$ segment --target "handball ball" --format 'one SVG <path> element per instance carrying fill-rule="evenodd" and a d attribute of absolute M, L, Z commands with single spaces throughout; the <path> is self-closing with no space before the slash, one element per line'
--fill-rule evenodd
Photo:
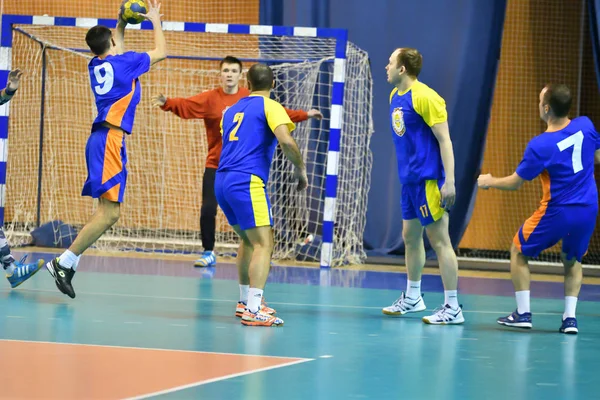
<path fill-rule="evenodd" d="M 125 0 L 121 6 L 120 14 L 122 19 L 129 24 L 138 24 L 142 22 L 145 18 L 138 13 L 146 14 L 148 10 L 146 4 L 144 0 Z"/>

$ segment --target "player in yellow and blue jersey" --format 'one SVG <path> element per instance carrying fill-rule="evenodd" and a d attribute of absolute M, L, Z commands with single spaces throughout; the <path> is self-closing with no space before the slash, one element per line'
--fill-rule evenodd
<path fill-rule="evenodd" d="M 269 97 L 274 81 L 272 69 L 263 64 L 255 64 L 248 70 L 247 77 L 251 93 L 226 110 L 221 121 L 222 131 L 222 150 L 215 182 L 215 192 L 217 200 L 229 223 L 241 239 L 236 261 L 241 285 L 249 285 L 247 309 L 242 314 L 242 324 L 250 326 L 281 326 L 285 321 L 262 310 L 261 305 L 264 288 L 269 274 L 273 243 L 271 206 L 266 190 L 272 158 L 278 142 L 284 154 L 295 166 L 294 176 L 298 181 L 298 190 L 304 190 L 307 186 L 306 170 L 299 150 L 290 133 L 295 127 L 283 107 Z"/>
<path fill-rule="evenodd" d="M 120 214 L 120 205 L 123 201 L 127 178 L 125 136 L 132 133 L 136 109 L 141 97 L 141 85 L 138 77 L 149 71 L 151 65 L 166 58 L 166 44 L 160 21 L 160 4 L 155 0 L 148 3 L 148 14 L 141 14 L 153 23 L 155 35 L 155 49 L 146 53 L 128 52 L 123 53 L 124 33 L 126 24 L 120 16 L 114 39 L 110 29 L 104 26 L 95 26 L 86 33 L 86 41 L 90 49 L 96 55 L 88 64 L 92 91 L 94 95 L 98 114 L 92 125 L 91 133 L 86 146 L 86 159 L 88 174 L 81 195 L 99 199 L 98 208 L 91 220 L 83 227 L 70 247 L 59 257 L 47 263 L 46 267 L 53 277 L 59 290 L 73 299 L 75 294 L 71 283 L 80 255 L 96 241 L 105 232 L 118 221 Z"/>
<path fill-rule="evenodd" d="M 496 178 L 489 174 L 481 175 L 478 179 L 478 186 L 483 189 L 494 188 L 504 190 L 517 190 L 523 183 L 539 176 L 542 184 L 543 194 L 539 207 L 516 233 L 511 249 L 511 274 L 518 308 L 511 314 L 497 319 L 498 324 L 520 328 L 532 328 L 532 316 L 530 308 L 530 277 L 528 261 L 562 240 L 562 259 L 565 270 L 565 305 L 560 332 L 570 334 L 579 333 L 575 314 L 577 301 L 582 282 L 582 259 L 586 252 L 595 227 L 598 210 L 598 191 L 594 176 L 594 165 L 600 162 L 600 136 L 588 117 L 580 117 L 570 120 L 568 115 L 572 102 L 571 92 L 566 85 L 546 85 L 539 95 L 539 107 L 540 117 L 547 125 L 546 131 L 532 139 L 528 144 L 522 160 L 512 175 L 502 178 Z"/>
<path fill-rule="evenodd" d="M 24 256 L 20 261 L 16 261 L 12 254 L 7 239 L 1 226 L 0 229 L 0 261 L 5 271 L 6 277 L 13 289 L 20 285 L 35 274 L 41 267 L 44 263 L 44 259 L 38 259 L 35 263 L 23 264 L 24 260 L 28 256 Z M 0 105 L 8 103 L 16 93 L 20 85 L 20 81 L 22 73 L 18 68 L 9 72 L 7 86 L 2 90 L 0 90 Z"/>
<path fill-rule="evenodd" d="M 464 318 L 457 297 L 458 265 L 448 232 L 448 210 L 453 206 L 455 197 L 453 149 L 449 133 L 445 101 L 432 89 L 417 79 L 422 67 L 422 55 L 414 48 L 399 48 L 393 52 L 386 67 L 388 82 L 395 86 L 390 95 L 390 111 L 392 136 L 396 150 L 399 177 L 402 185 L 402 203 L 403 235 L 408 279 L 407 290 L 391 306 L 383 308 L 383 314 L 396 316 L 426 310 L 421 293 L 421 277 L 425 262 L 425 251 L 422 232 L 426 230 L 430 242 L 437 255 L 445 291 L 445 303 L 430 316 L 422 318 L 426 324 L 463 324 Z"/>

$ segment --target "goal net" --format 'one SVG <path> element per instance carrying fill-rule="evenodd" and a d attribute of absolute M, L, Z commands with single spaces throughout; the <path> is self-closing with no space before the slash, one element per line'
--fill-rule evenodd
<path fill-rule="evenodd" d="M 292 181 L 292 166 L 278 149 L 273 161 L 268 187 L 273 209 L 275 240 L 274 258 L 318 261 L 322 244 L 327 185 L 330 120 L 334 90 L 335 39 L 322 37 L 192 32 L 183 32 L 183 23 L 165 23 L 169 59 L 157 64 L 142 79 L 142 100 L 138 106 L 133 133 L 127 137 L 128 163 L 128 184 L 120 220 L 96 245 L 101 249 L 176 252 L 201 252 L 199 221 L 202 193 L 202 179 L 207 153 L 207 143 L 203 120 L 183 120 L 151 106 L 151 96 L 161 93 L 169 97 L 188 97 L 219 86 L 219 60 L 229 54 L 244 61 L 244 71 L 255 62 L 269 63 L 276 75 L 274 98 L 290 109 L 320 109 L 326 117 L 321 121 L 311 120 L 299 123 L 294 134 L 308 169 L 309 189 L 298 194 Z M 86 176 L 84 149 L 96 111 L 90 86 L 87 65 L 91 57 L 84 40 L 87 27 L 56 26 L 55 19 L 42 17 L 37 21 L 47 25 L 12 24 L 11 66 L 26 72 L 18 95 L 10 102 L 8 162 L 4 222 L 9 239 L 16 244 L 30 241 L 29 232 L 38 225 L 51 221 L 62 221 L 78 229 L 87 221 L 96 204 L 89 198 L 79 196 Z M 330 265 L 364 262 L 363 237 L 372 160 L 369 144 L 372 131 L 372 82 L 367 53 L 348 41 L 346 48 L 345 76 L 349 77 L 345 84 L 343 96 L 342 130 L 337 172 L 337 188 L 333 211 L 334 231 Z M 217 220 L 217 252 L 235 252 L 237 238 L 219 209 Z M 153 32 L 145 29 L 126 29 L 125 50 L 146 51 L 153 47 Z M 227 32 L 227 25 L 213 27 L 217 31 Z"/>

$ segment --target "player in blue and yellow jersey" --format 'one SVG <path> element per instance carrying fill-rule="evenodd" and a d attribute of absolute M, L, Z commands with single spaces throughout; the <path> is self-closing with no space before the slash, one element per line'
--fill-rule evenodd
<path fill-rule="evenodd" d="M 92 125 L 91 133 L 86 146 L 86 159 L 88 174 L 81 195 L 99 199 L 98 209 L 89 222 L 83 227 L 70 247 L 58 258 L 45 265 L 54 278 L 60 291 L 74 299 L 75 293 L 71 283 L 79 257 L 88 248 L 105 232 L 118 221 L 120 214 L 120 205 L 123 201 L 127 178 L 125 136 L 132 133 L 136 108 L 140 100 L 141 94 L 140 76 L 149 71 L 151 65 L 166 58 L 166 44 L 160 21 L 160 4 L 156 0 L 148 1 L 148 14 L 141 14 L 153 23 L 155 35 L 155 49 L 146 53 L 127 52 L 123 53 L 125 23 L 120 16 L 114 38 L 110 29 L 103 26 L 95 26 L 86 33 L 86 41 L 90 49 L 96 55 L 88 64 L 92 91 L 94 95 L 98 114 Z"/>
<path fill-rule="evenodd" d="M 250 326 L 283 326 L 283 320 L 263 311 L 261 307 L 263 292 L 269 272 L 273 245 L 272 221 L 271 207 L 266 189 L 272 158 L 278 142 L 284 154 L 295 166 L 294 176 L 298 181 L 298 190 L 304 190 L 307 186 L 307 176 L 301 153 L 290 133 L 295 127 L 283 107 L 275 101 L 269 98 L 274 82 L 273 71 L 265 64 L 255 64 L 248 70 L 247 77 L 251 92 L 249 97 L 243 98 L 224 112 L 222 123 L 222 150 L 215 182 L 215 192 L 218 203 L 230 224 L 241 239 L 236 261 L 241 284 L 249 285 L 247 309 L 243 312 L 241 323 Z"/>
<path fill-rule="evenodd" d="M 5 271 L 6 277 L 13 289 L 20 285 L 35 274 L 44 264 L 44 259 L 39 259 L 34 263 L 24 264 L 25 256 L 20 261 L 16 261 L 12 254 L 7 239 L 1 226 L 0 229 L 0 261 Z M 22 74 L 19 68 L 9 72 L 7 85 L 4 89 L 0 90 L 0 105 L 4 105 L 10 101 L 16 93 L 20 85 L 20 81 Z"/>
<path fill-rule="evenodd" d="M 449 236 L 447 211 L 454 203 L 455 196 L 453 148 L 449 133 L 445 101 L 432 89 L 417 79 L 422 67 L 422 55 L 414 48 L 399 48 L 393 52 L 386 67 L 388 82 L 395 86 L 390 95 L 390 109 L 392 136 L 396 150 L 399 177 L 402 185 L 402 202 L 403 236 L 408 279 L 407 289 L 391 306 L 383 308 L 383 314 L 397 316 L 426 309 L 421 293 L 421 278 L 426 258 L 423 237 L 425 229 L 429 240 L 437 255 L 445 291 L 445 303 L 429 316 L 423 318 L 424 323 L 441 325 L 464 323 L 464 318 L 457 297 L 458 263 Z"/>
<path fill-rule="evenodd" d="M 536 257 L 543 251 L 562 241 L 562 259 L 565 269 L 565 308 L 559 332 L 576 334 L 578 330 L 575 312 L 578 296 L 582 282 L 582 258 L 586 253 L 595 226 L 598 209 L 598 193 L 594 175 L 594 165 L 600 158 L 600 137 L 589 118 L 581 117 L 570 120 L 568 116 L 573 97 L 567 86 L 559 84 L 546 86 L 540 93 L 539 108 L 541 119 L 547 123 L 546 131 L 532 139 L 527 146 L 522 160 L 512 175 L 502 178 L 496 178 L 489 174 L 478 177 L 478 186 L 483 189 L 494 188 L 504 190 L 517 190 L 523 183 L 539 176 L 543 187 L 543 195 L 539 207 L 522 226 L 514 237 L 511 249 L 511 274 L 516 293 L 517 310 L 510 315 L 496 320 L 501 325 L 524 328 L 532 328 L 532 316 L 530 308 L 530 273 L 527 259 Z"/>

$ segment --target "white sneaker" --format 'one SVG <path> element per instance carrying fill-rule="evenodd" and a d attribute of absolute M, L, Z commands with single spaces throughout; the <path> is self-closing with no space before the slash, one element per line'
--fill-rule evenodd
<path fill-rule="evenodd" d="M 424 311 L 426 307 L 421 295 L 417 299 L 413 299 L 406 297 L 403 291 L 401 295 L 391 306 L 386 307 L 382 309 L 383 314 L 388 315 L 396 316 L 401 315 L 408 313 Z"/>
<path fill-rule="evenodd" d="M 451 308 L 450 306 L 446 304 L 435 310 L 433 314 L 429 316 L 423 317 L 423 322 L 427 324 L 443 325 L 452 324 L 462 324 L 464 320 L 462 309 L 460 306 L 456 309 Z"/>

